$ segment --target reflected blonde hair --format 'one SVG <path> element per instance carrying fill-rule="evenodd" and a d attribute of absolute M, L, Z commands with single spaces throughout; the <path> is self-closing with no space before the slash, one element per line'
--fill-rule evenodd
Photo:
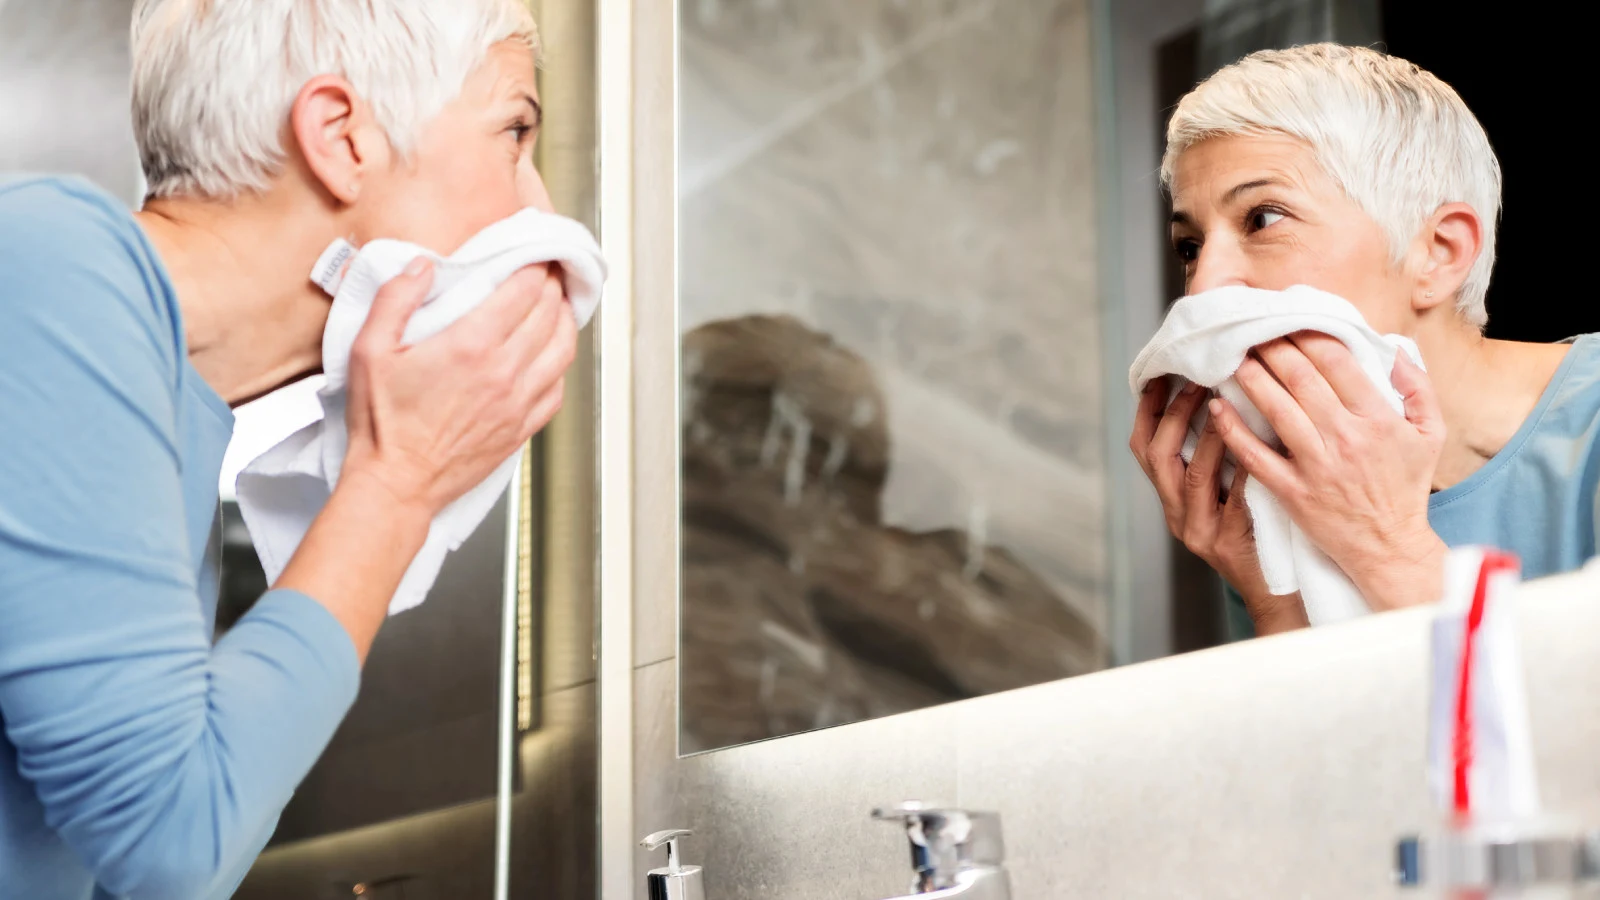
<path fill-rule="evenodd" d="M 292 103 L 307 80 L 332 73 L 348 80 L 367 103 L 400 156 L 410 155 L 423 125 L 458 96 L 468 75 L 484 61 L 490 46 L 505 40 L 522 40 L 538 55 L 539 35 L 525 0 L 139 0 L 132 21 L 132 97 L 134 128 L 150 197 L 187 195 L 221 199 L 266 188 L 285 164 L 284 136 Z"/>
<path fill-rule="evenodd" d="M 1260 51 L 1218 71 L 1183 98 L 1169 121 L 1161 179 L 1170 191 L 1176 159 L 1189 147 L 1211 137 L 1279 133 L 1308 143 L 1322 167 L 1386 233 L 1395 265 L 1402 261 L 1423 223 L 1445 203 L 1464 202 L 1476 211 L 1483 222 L 1483 246 L 1456 298 L 1456 308 L 1464 318 L 1481 327 L 1488 321 L 1484 301 L 1493 268 L 1502 183 L 1501 168 L 1481 124 L 1449 85 L 1412 63 L 1365 48 L 1322 43 L 1281 50 Z"/>

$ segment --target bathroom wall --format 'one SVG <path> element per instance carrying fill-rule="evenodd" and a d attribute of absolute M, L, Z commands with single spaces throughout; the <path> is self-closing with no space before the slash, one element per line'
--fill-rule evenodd
<path fill-rule="evenodd" d="M 698 832 L 685 844 L 688 861 L 705 864 L 708 900 L 868 900 L 899 895 L 907 883 L 904 837 L 867 817 L 872 808 L 910 797 L 1002 813 L 1015 898 L 1374 898 L 1399 895 L 1389 882 L 1393 838 L 1431 825 L 1423 771 L 1427 611 L 1413 611 L 1110 671 L 893 718 L 675 761 L 671 757 L 673 691 L 670 664 L 638 672 L 637 831 L 684 825 Z M 1547 807 L 1600 823 L 1600 768 L 1593 763 L 1600 719 L 1590 688 L 1600 673 L 1593 647 L 1600 611 L 1592 598 L 1569 594 L 1525 604 L 1522 624 L 1533 723 Z"/>
<path fill-rule="evenodd" d="M 141 200 L 144 186 L 130 123 L 129 92 L 129 29 L 133 0 L 0 0 L 0 174 L 69 172 L 83 175 L 133 206 Z"/>
<path fill-rule="evenodd" d="M 1402 613 L 1102 672 L 912 713 L 678 759 L 677 558 L 676 460 L 667 451 L 677 436 L 675 283 L 674 208 L 672 4 L 635 0 L 635 440 L 633 682 L 634 738 L 633 836 L 671 827 L 693 827 L 684 858 L 704 865 L 707 900 L 870 900 L 902 894 L 908 882 L 904 838 L 892 827 L 869 820 L 871 808 L 911 798 L 1002 813 L 1015 898 L 1363 898 L 1396 896 L 1389 869 L 1395 837 L 1432 824 L 1422 773 L 1426 613 Z M 1586 688 L 1600 675 L 1600 659 L 1592 651 L 1600 607 L 1573 596 L 1550 596 L 1528 605 L 1522 623 L 1533 718 L 1547 804 L 1559 811 L 1600 823 L 1600 769 L 1593 765 L 1600 715 Z M 1115 214 L 1099 221 L 1134 245 L 1117 270 L 1098 273 L 1152 304 L 1129 323 L 1126 352 L 1140 342 L 1131 332 L 1159 315 L 1159 276 L 1148 232 L 1160 223 L 1152 157 L 1158 122 L 1149 116 L 1154 52 L 1181 0 L 1127 0 L 1111 4 L 1124 20 L 1115 60 L 1101 60 L 1140 106 L 1101 114 L 1128 155 L 1120 168 L 1090 156 Z M 1129 522 L 1132 588 L 1143 599 L 1161 590 L 1164 533 L 1146 509 Z M 607 843 L 603 854 L 634 854 L 634 898 L 645 900 L 645 872 L 662 862 L 658 854 Z M 1054 51 L 1061 59 L 1089 53 L 1087 4 L 1080 33 L 1066 35 Z"/>

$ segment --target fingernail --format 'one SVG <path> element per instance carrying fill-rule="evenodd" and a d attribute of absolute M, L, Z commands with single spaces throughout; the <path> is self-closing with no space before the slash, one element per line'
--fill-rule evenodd
<path fill-rule="evenodd" d="M 431 261 L 425 256 L 418 255 L 404 268 L 404 274 L 409 277 L 417 277 L 423 274 L 431 265 Z"/>
<path fill-rule="evenodd" d="M 1223 407 L 1222 401 L 1215 399 L 1208 402 L 1207 407 L 1211 417 L 1207 424 L 1215 423 L 1217 418 L 1221 414 Z"/>
<path fill-rule="evenodd" d="M 1184 396 L 1191 397 L 1198 393 L 1202 390 L 1202 386 L 1193 382 L 1191 382 L 1186 385 L 1182 392 Z"/>

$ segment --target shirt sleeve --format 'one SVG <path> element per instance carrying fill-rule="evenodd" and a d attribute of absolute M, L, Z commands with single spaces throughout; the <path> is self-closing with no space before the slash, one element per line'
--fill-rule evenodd
<path fill-rule="evenodd" d="M 271 591 L 213 647 L 208 641 L 188 539 L 176 417 L 181 353 L 176 321 L 132 224 L 81 198 L 21 203 L 0 193 L 0 541 L 0 715 L 22 776 L 35 787 L 46 819 L 113 895 L 141 898 L 203 897 L 239 874 L 354 700 L 360 675 L 354 649 L 342 628 L 320 604 L 295 592 Z"/>

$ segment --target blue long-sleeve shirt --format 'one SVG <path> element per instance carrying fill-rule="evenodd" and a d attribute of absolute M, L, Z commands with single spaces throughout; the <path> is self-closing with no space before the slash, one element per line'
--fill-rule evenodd
<path fill-rule="evenodd" d="M 229 895 L 271 833 L 279 813 L 355 698 L 359 666 L 349 637 L 323 606 L 296 592 L 271 591 L 213 645 L 217 564 L 207 549 L 218 507 L 217 478 L 234 419 L 228 407 L 190 366 L 174 287 L 138 225 L 120 203 L 82 180 L 33 179 L 0 184 L 0 726 L 0 898 L 59 900 L 118 897 L 162 900 Z"/>

